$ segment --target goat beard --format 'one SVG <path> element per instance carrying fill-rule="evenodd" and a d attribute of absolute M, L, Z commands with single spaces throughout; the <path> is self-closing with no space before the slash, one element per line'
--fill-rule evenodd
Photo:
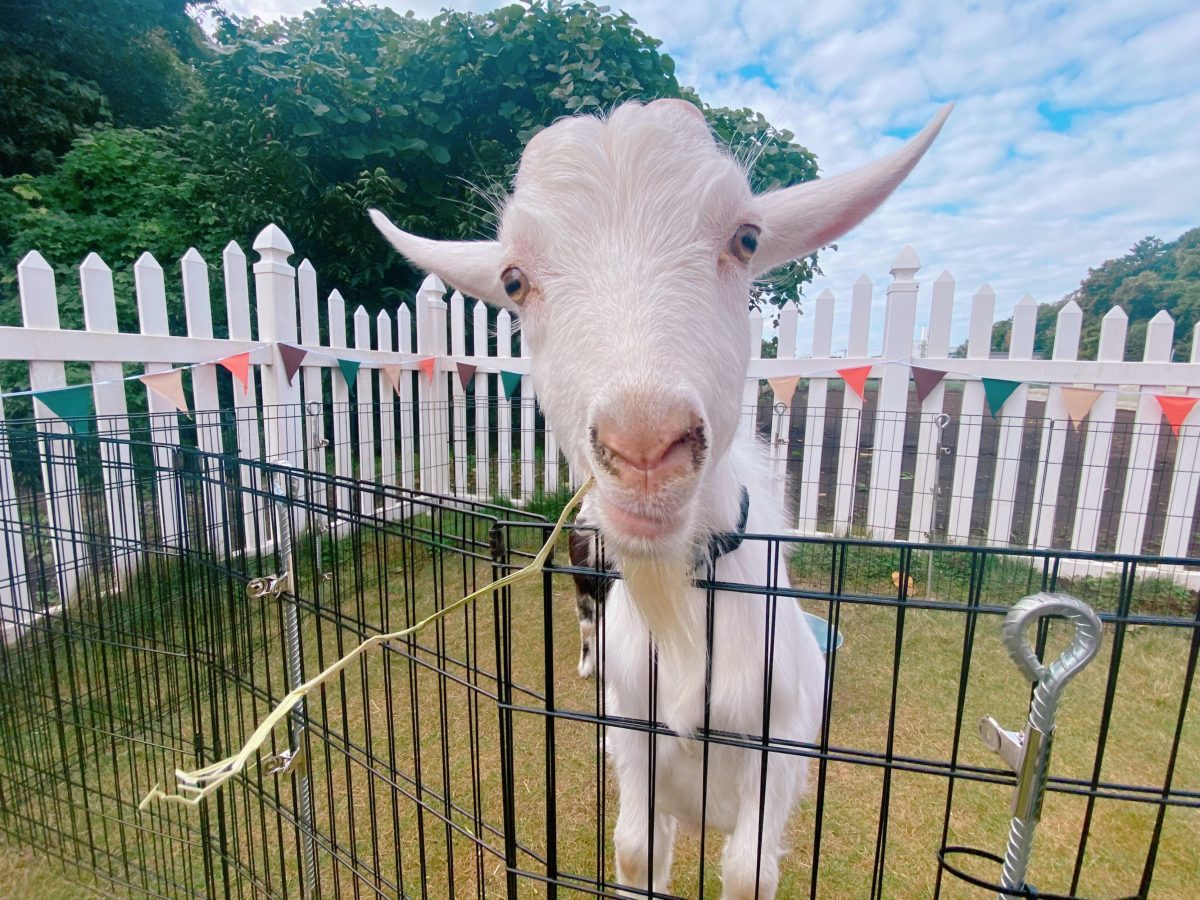
<path fill-rule="evenodd" d="M 706 605 L 693 585 L 694 560 L 690 555 L 633 556 L 621 560 L 622 575 L 634 607 L 649 632 L 657 656 L 660 684 L 669 685 L 669 689 L 659 691 L 659 718 L 681 733 L 690 732 L 701 724 L 705 684 L 707 635 L 706 622 Z"/>

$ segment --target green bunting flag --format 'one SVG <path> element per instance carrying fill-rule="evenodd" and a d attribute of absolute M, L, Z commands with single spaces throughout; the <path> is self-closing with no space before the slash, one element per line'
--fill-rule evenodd
<path fill-rule="evenodd" d="M 93 393 L 90 386 L 83 385 L 59 389 L 35 392 L 33 396 L 69 425 L 76 436 L 83 436 L 91 432 L 91 420 L 94 415 Z"/>
<path fill-rule="evenodd" d="M 999 379 L 981 378 L 988 407 L 993 418 L 997 418 L 1004 404 L 1017 388 L 1021 386 L 1021 382 Z"/>
<path fill-rule="evenodd" d="M 349 388 L 352 390 L 356 387 L 356 377 L 361 366 L 361 362 L 353 360 L 343 359 L 339 358 L 337 361 L 343 376 Z"/>
<path fill-rule="evenodd" d="M 508 371 L 502 371 L 500 373 L 504 391 L 506 398 L 510 399 L 516 394 L 517 390 L 521 383 L 522 376 L 520 373 Z"/>

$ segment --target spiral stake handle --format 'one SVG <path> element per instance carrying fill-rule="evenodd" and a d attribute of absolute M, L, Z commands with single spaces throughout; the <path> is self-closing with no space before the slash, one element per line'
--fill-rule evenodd
<path fill-rule="evenodd" d="M 1005 730 L 990 716 L 980 721 L 980 735 L 985 745 L 998 754 L 1017 776 L 1008 841 L 1002 871 L 1001 886 L 1006 889 L 997 895 L 1001 900 L 1028 895 L 1025 880 L 1036 826 L 1041 814 L 1058 706 L 1064 686 L 1095 657 L 1102 643 L 1102 624 L 1096 613 L 1086 604 L 1066 594 L 1041 593 L 1024 598 L 1009 611 L 1002 628 L 1002 637 L 1011 658 L 1035 687 L 1028 720 L 1024 731 L 1020 733 Z M 1063 617 L 1075 626 L 1072 644 L 1055 660 L 1047 665 L 1041 662 L 1026 635 L 1030 625 L 1047 616 Z"/>

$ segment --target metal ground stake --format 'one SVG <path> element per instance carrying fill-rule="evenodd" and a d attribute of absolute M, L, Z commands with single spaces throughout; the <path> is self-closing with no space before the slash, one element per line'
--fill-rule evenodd
<path fill-rule="evenodd" d="M 1087 665 L 1101 648 L 1102 622 L 1089 606 L 1069 595 L 1041 593 L 1023 599 L 1008 613 L 1001 633 L 1009 654 L 1020 669 L 1036 685 L 1025 731 L 1021 733 L 1004 730 L 991 716 L 980 720 L 980 734 L 985 746 L 998 753 L 1017 775 L 1008 842 L 1000 881 L 1003 888 L 1018 892 L 1027 890 L 1025 882 L 1036 826 L 1041 813 L 1059 701 L 1065 684 Z M 1067 650 L 1048 666 L 1040 663 L 1032 645 L 1025 636 L 1029 626 L 1045 616 L 1060 616 L 1075 626 L 1073 641 Z M 1006 890 L 997 895 L 1002 899 L 1019 896 Z"/>
<path fill-rule="evenodd" d="M 285 648 L 289 690 L 294 690 L 304 682 L 300 641 L 298 599 L 295 593 L 295 569 L 292 520 L 290 514 L 290 477 L 281 473 L 275 473 L 272 484 L 272 491 L 275 503 L 276 530 L 284 572 L 279 581 L 282 590 L 276 591 L 277 595 L 285 591 L 292 596 L 284 607 Z M 291 712 L 290 748 L 279 754 L 270 772 L 274 774 L 292 773 L 296 780 L 299 810 L 297 817 L 302 845 L 302 871 L 303 897 L 315 897 L 315 876 L 316 864 L 313 831 L 311 793 L 307 762 L 304 758 L 304 734 L 306 719 L 306 703 L 302 698 Z"/>

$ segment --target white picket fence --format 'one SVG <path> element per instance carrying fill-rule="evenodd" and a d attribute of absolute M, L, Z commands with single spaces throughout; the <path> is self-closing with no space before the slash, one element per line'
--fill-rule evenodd
<path fill-rule="evenodd" d="M 1152 524 L 1153 549 L 1171 557 L 1193 553 L 1200 459 L 1200 412 L 1175 436 L 1163 420 L 1154 393 L 1173 389 L 1200 396 L 1199 333 L 1189 362 L 1172 362 L 1173 322 L 1162 312 L 1148 326 L 1143 362 L 1125 362 L 1126 318 L 1119 308 L 1105 316 L 1098 360 L 1077 359 L 1082 313 L 1072 302 L 1060 313 L 1052 360 L 1032 360 L 1036 307 L 1029 296 L 1016 305 L 1009 356 L 995 359 L 989 351 L 996 297 L 986 286 L 971 297 L 967 358 L 950 358 L 950 327 L 956 300 L 954 279 L 945 272 L 932 284 L 932 310 L 919 364 L 950 373 L 916 409 L 908 370 L 915 348 L 919 259 L 906 247 L 890 269 L 881 357 L 867 356 L 874 285 L 863 275 L 851 290 L 847 355 L 832 356 L 835 298 L 827 291 L 812 301 L 812 352 L 797 356 L 797 309 L 784 310 L 778 327 L 779 359 L 761 359 L 764 318 L 751 312 L 746 335 L 753 357 L 745 389 L 746 425 L 762 431 L 802 533 L 858 531 L 880 539 L 923 538 L 1142 553 Z M 146 253 L 134 265 L 140 333 L 119 333 L 111 270 L 93 253 L 80 266 L 85 331 L 61 330 L 53 269 L 34 251 L 18 267 L 23 327 L 0 327 L 0 359 L 28 361 L 28 387 L 37 392 L 67 385 L 67 363 L 89 363 L 99 429 L 116 435 L 127 431 L 130 400 L 146 388 L 138 381 L 120 381 L 129 363 L 151 373 L 188 365 L 197 444 L 202 448 L 438 493 L 521 500 L 567 487 L 568 468 L 538 412 L 528 376 L 530 361 L 509 314 L 450 295 L 436 277 L 425 278 L 411 307 L 371 317 L 361 305 L 347 322 L 345 302 L 336 289 L 321 303 L 316 272 L 306 260 L 293 268 L 291 243 L 272 225 L 254 241 L 254 328 L 246 255 L 232 242 L 222 255 L 228 335 L 214 336 L 208 264 L 192 249 L 179 262 L 188 334 L 169 335 L 164 269 Z M 12 473 L 7 456 L 0 461 L 0 571 L 11 585 L 24 566 Z M 201 364 L 242 352 L 251 353 L 251 389 L 232 393 L 237 428 L 223 430 L 217 367 Z M 112 539 L 134 544 L 143 537 L 131 486 L 114 475 L 104 497 Z M 986 411 L 980 376 L 1049 385 L 1031 418 L 1029 387 L 1016 389 L 996 421 Z M 1079 433 L 1069 426 L 1060 389 L 1076 384 L 1106 389 Z M 179 443 L 179 414 L 153 391 L 145 394 L 157 441 Z M 81 567 L 73 541 L 56 544 L 61 593 L 70 595 Z M 764 380 L 791 375 L 804 379 L 791 404 L 771 409 Z M 72 491 L 49 491 L 43 500 L 50 524 L 76 521 Z M 72 457 L 61 452 L 43 457 L 44 485 L 71 485 Z M 866 401 L 844 386 L 836 370 L 873 365 Z M 302 346 L 309 351 L 297 378 L 287 379 L 278 344 Z M 338 371 L 337 357 L 362 362 L 353 397 Z M 381 367 L 400 361 L 406 367 L 397 393 Z M 521 373 L 520 389 L 508 400 L 499 373 Z M 33 411 L 53 432 L 67 430 L 37 401 Z M 478 367 L 469 391 L 456 374 L 457 362 Z M 417 360 L 435 358 L 434 378 L 419 374 Z M 1137 406 L 1130 414 L 1118 403 L 1120 386 Z M 159 521 L 157 538 L 169 542 L 175 526 Z M 128 467 L 129 459 L 117 459 L 104 476 Z M 345 509 L 351 494 L 343 489 L 335 502 Z M 246 512 L 248 529 L 262 511 Z"/>

